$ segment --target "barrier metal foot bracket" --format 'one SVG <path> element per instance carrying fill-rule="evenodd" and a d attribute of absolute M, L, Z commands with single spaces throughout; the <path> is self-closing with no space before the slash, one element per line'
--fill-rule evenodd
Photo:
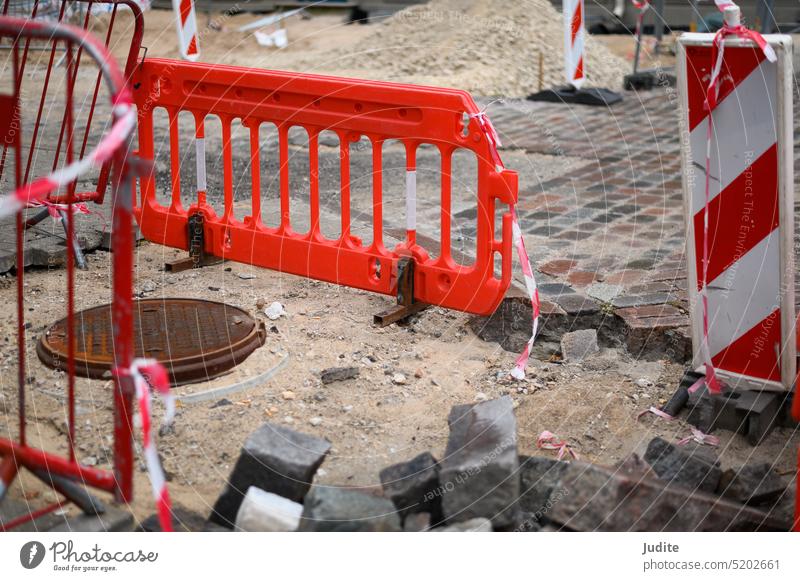
<path fill-rule="evenodd" d="M 198 212 L 189 216 L 187 222 L 189 246 L 189 256 L 165 263 L 164 267 L 167 272 L 181 272 L 187 270 L 222 263 L 224 259 L 205 253 L 204 217 L 203 214 Z"/>
<path fill-rule="evenodd" d="M 397 306 L 374 315 L 374 324 L 380 327 L 384 327 L 396 322 L 403 321 L 411 316 L 420 312 L 430 306 L 426 303 L 414 300 L 414 263 L 413 259 L 407 258 L 401 258 L 398 262 L 398 277 Z"/>

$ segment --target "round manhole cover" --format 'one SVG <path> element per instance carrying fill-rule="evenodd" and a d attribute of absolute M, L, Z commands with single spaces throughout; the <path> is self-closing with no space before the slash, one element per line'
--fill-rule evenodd
<path fill-rule="evenodd" d="M 133 302 L 135 357 L 155 358 L 166 366 L 174 385 L 206 380 L 215 377 L 242 362 L 257 348 L 265 343 L 265 327 L 242 309 L 221 303 L 194 299 L 148 299 Z M 114 351 L 110 304 L 75 313 L 76 374 L 92 378 L 101 378 L 114 367 Z M 42 362 L 52 368 L 66 370 L 67 352 L 67 322 L 65 318 L 49 327 L 37 344 L 37 352 Z"/>

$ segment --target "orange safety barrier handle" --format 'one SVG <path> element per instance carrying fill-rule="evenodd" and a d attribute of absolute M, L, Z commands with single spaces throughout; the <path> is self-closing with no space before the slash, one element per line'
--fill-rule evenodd
<path fill-rule="evenodd" d="M 188 216 L 203 213 L 205 252 L 214 256 L 389 295 L 397 293 L 397 262 L 405 255 L 415 258 L 415 300 L 484 316 L 495 311 L 510 284 L 512 263 L 512 218 L 510 212 L 503 213 L 501 232 L 495 233 L 496 202 L 513 205 L 517 202 L 518 180 L 516 172 L 495 165 L 493 145 L 476 117 L 481 111 L 467 92 L 447 89 L 195 63 L 161 59 L 146 59 L 136 73 L 133 84 L 139 115 L 139 155 L 148 160 L 154 157 L 153 109 L 163 107 L 170 117 L 171 201 L 168 208 L 157 201 L 154 175 L 141 178 L 141 203 L 135 211 L 142 234 L 149 241 L 188 250 Z M 439 256 L 433 259 L 416 241 L 415 226 L 411 217 L 405 242 L 390 250 L 383 243 L 382 143 L 390 139 L 402 141 L 406 150 L 407 216 L 414 216 L 416 149 L 424 143 L 437 147 L 441 155 L 441 244 Z M 478 161 L 476 262 L 471 266 L 458 265 L 451 255 L 451 162 L 454 151 L 461 149 L 472 151 Z M 357 141 L 364 135 L 373 143 L 373 242 L 366 247 L 350 233 L 349 144 Z M 320 231 L 318 136 L 325 129 L 337 133 L 341 147 L 341 236 L 334 240 L 325 238 Z M 294 125 L 305 128 L 309 137 L 311 227 L 306 235 L 293 232 L 289 214 L 288 131 Z M 272 229 L 261 223 L 259 126 L 263 123 L 273 123 L 278 129 L 280 161 L 280 226 Z M 204 119 L 207 115 L 217 115 L 222 125 L 224 188 L 224 211 L 220 217 L 205 201 L 204 167 L 199 171 Z M 238 221 L 234 216 L 231 123 L 238 118 L 251 133 L 252 214 Z M 181 202 L 178 113 L 188 111 L 195 118 L 198 153 L 198 189 L 196 202 L 186 209 Z M 495 254 L 501 256 L 501 275 L 494 274 Z"/>

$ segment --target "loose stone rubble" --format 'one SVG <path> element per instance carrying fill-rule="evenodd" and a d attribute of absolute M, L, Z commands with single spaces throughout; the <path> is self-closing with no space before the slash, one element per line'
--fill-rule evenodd
<path fill-rule="evenodd" d="M 564 334 L 561 340 L 561 344 L 562 356 L 564 360 L 572 362 L 579 362 L 596 353 L 599 352 L 596 329 L 585 329 Z"/>
<path fill-rule="evenodd" d="M 686 488 L 708 492 L 713 492 L 717 489 L 722 474 L 715 454 L 710 448 L 691 443 L 686 446 L 680 446 L 658 437 L 650 441 L 644 458 L 651 466 L 659 478 L 668 482 L 682 485 Z"/>
<path fill-rule="evenodd" d="M 321 486 L 314 486 L 306 497 L 299 529 L 301 531 L 330 532 L 334 531 L 345 532 L 397 532 L 401 530 L 400 519 L 392 502 L 386 499 L 350 489 Z"/>
<path fill-rule="evenodd" d="M 226 489 L 216 502 L 211 518 L 213 522 L 231 528 L 235 522 L 237 513 L 247 490 L 252 486 L 277 494 L 293 501 L 300 502 L 308 491 L 315 473 L 323 461 L 330 448 L 330 443 L 326 440 L 300 433 L 276 424 L 266 423 L 248 438 L 228 480 Z"/>
<path fill-rule="evenodd" d="M 258 532 L 292 532 L 297 530 L 303 510 L 302 505 L 280 496 L 260 489 L 252 485 L 248 490 L 237 513 L 235 530 Z"/>
<path fill-rule="evenodd" d="M 399 512 L 401 519 L 407 520 L 408 515 L 416 513 L 428 513 L 428 522 L 439 523 L 442 519 L 441 496 L 438 492 L 440 488 L 439 466 L 436 460 L 429 452 L 425 452 L 407 462 L 395 464 L 380 471 L 380 478 L 383 488 L 384 494 L 391 499 Z"/>
<path fill-rule="evenodd" d="M 444 460 L 441 464 L 440 480 L 443 514 L 449 524 L 478 517 L 489 518 L 495 528 L 513 528 L 518 523 L 519 513 L 516 501 L 519 495 L 518 459 L 516 441 L 516 424 L 511 397 L 504 396 L 498 399 L 474 404 L 453 406 L 448 419 L 450 434 Z"/>
<path fill-rule="evenodd" d="M 795 483 L 788 483 L 767 464 L 755 463 L 724 470 L 713 451 L 697 446 L 682 446 L 659 436 L 650 441 L 643 459 L 633 454 L 611 468 L 579 461 L 561 461 L 548 456 L 520 456 L 517 449 L 517 429 L 512 398 L 506 397 L 452 407 L 448 420 L 450 433 L 447 448 L 440 462 L 429 451 L 380 470 L 381 489 L 310 485 L 330 446 L 329 442 L 267 423 L 247 439 L 227 486 L 214 507 L 209 522 L 248 531 L 408 531 L 479 532 L 498 531 L 789 531 L 792 526 Z"/>

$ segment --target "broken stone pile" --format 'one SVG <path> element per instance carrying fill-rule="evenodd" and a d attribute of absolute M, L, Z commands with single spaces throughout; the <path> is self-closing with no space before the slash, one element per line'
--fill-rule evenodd
<path fill-rule="evenodd" d="M 518 455 L 516 421 L 510 396 L 452 408 L 448 418 L 449 437 L 444 457 L 438 461 L 429 451 L 380 471 L 381 492 L 369 493 L 351 488 L 314 484 L 314 477 L 332 445 L 327 441 L 267 422 L 247 438 L 224 490 L 217 501 L 205 529 L 260 531 L 723 531 L 789 530 L 792 526 L 794 487 L 766 464 L 754 464 L 723 470 L 714 452 L 698 445 L 681 446 L 658 437 L 650 441 L 643 459 L 633 455 L 614 467 Z"/>

